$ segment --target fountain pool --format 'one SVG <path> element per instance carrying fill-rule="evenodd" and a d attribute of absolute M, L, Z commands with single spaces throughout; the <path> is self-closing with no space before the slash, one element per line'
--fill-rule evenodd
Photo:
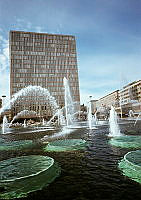
<path fill-rule="evenodd" d="M 26 191 L 31 193 L 25 193 L 20 189 L 18 180 L 13 183 L 14 190 L 10 189 L 11 186 L 7 187 L 0 186 L 0 195 L 6 194 L 7 196 L 10 191 L 16 198 L 20 198 L 23 193 L 26 200 L 31 199 L 51 199 L 62 200 L 83 199 L 94 200 L 92 199 L 101 200 L 112 200 L 114 199 L 119 200 L 123 199 L 126 200 L 133 199 L 140 200 L 141 194 L 141 185 L 136 183 L 135 181 L 122 174 L 118 167 L 118 163 L 129 150 L 129 149 L 114 146 L 109 143 L 109 126 L 99 126 L 98 129 L 90 130 L 85 127 L 86 122 L 78 125 L 82 128 L 76 129 L 71 129 L 72 131 L 65 135 L 65 129 L 61 136 L 60 130 L 56 130 L 49 133 L 40 131 L 33 133 L 28 133 L 28 128 L 23 128 L 26 134 L 19 134 L 1 134 L 0 138 L 6 138 L 10 140 L 14 139 L 18 141 L 27 139 L 36 140 L 40 143 L 34 147 L 15 151 L 1 151 L 0 156 L 0 161 L 8 160 L 12 158 L 32 155 L 44 156 L 48 156 L 54 159 L 61 168 L 61 172 L 57 178 L 55 178 L 53 182 L 46 187 L 45 183 L 54 172 L 55 168 L 50 168 L 51 171 L 47 176 L 48 170 L 42 174 L 41 172 L 42 177 L 35 176 L 23 180 L 27 182 L 21 182 L 21 186 L 27 186 Z M 46 146 L 42 141 L 43 136 L 47 136 L 46 141 L 49 136 L 51 136 L 48 143 L 55 142 L 56 137 L 52 137 L 58 133 L 58 140 L 73 140 L 71 139 L 85 140 L 87 144 L 85 148 L 78 151 L 44 152 L 43 145 Z M 134 129 L 134 134 L 141 136 L 141 124 L 139 121 L 135 127 L 130 123 L 124 124 L 120 123 L 120 129 L 128 136 Z M 39 179 L 41 184 L 40 191 L 36 184 L 37 192 L 32 186 L 32 182 L 38 183 Z M 32 165 L 29 158 L 30 167 L 32 167 Z M 29 189 L 29 181 L 32 187 Z M 16 186 L 20 190 L 15 190 Z M 16 165 L 15 161 L 12 165 Z M 1 195 L 0 199 L 4 199 Z"/>
<path fill-rule="evenodd" d="M 139 183 L 141 184 L 141 150 L 138 150 L 134 151 L 128 152 L 120 162 L 119 165 L 119 167 L 122 171 L 125 176 L 127 176 L 133 180 L 134 180 Z"/>
<path fill-rule="evenodd" d="M 131 136 L 127 135 L 123 135 L 125 136 L 116 137 L 112 138 L 109 142 L 110 144 L 117 147 L 126 148 L 134 148 L 136 149 L 141 148 L 141 136 L 129 135 Z"/>
<path fill-rule="evenodd" d="M 45 148 L 44 146 L 44 151 L 47 152 L 59 152 L 74 151 L 80 150 L 85 148 L 86 146 L 86 141 L 81 139 L 67 139 L 63 140 L 57 140 L 50 142 Z"/>
<path fill-rule="evenodd" d="M 0 199 L 12 199 L 26 197 L 28 193 L 35 191 L 40 190 L 45 186 L 46 186 L 54 180 L 60 173 L 60 169 L 56 163 L 55 165 L 54 159 L 46 156 L 32 155 L 28 156 L 24 156 L 8 159 L 0 162 L 0 187 L 3 191 L 4 192 L 0 192 Z"/>

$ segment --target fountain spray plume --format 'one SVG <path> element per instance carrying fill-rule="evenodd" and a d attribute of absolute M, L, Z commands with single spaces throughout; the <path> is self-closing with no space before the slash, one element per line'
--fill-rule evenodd
<path fill-rule="evenodd" d="M 90 96 L 90 99 L 88 109 L 88 119 L 89 129 L 92 129 L 92 115 L 91 102 L 91 97 L 93 96 Z"/>
<path fill-rule="evenodd" d="M 20 118 L 20 117 L 24 118 L 25 116 L 25 118 L 30 116 L 31 118 L 37 116 L 38 116 L 36 112 L 32 110 L 28 111 L 30 110 L 23 110 L 18 113 L 16 114 L 18 115 L 15 115 L 10 123 L 11 124 L 12 124 L 14 120 Z"/>
<path fill-rule="evenodd" d="M 10 107 L 17 101 L 21 98 L 29 96 L 33 96 L 37 97 L 40 96 L 44 97 L 47 102 L 48 100 L 52 109 L 52 110 L 54 114 L 59 107 L 56 102 L 55 98 L 51 96 L 48 90 L 44 88 L 43 88 L 40 86 L 31 86 L 31 85 L 27 87 L 22 89 L 13 95 L 12 99 L 0 109 L 0 114 L 6 110 L 6 109 Z"/>
<path fill-rule="evenodd" d="M 8 129 L 8 121 L 6 116 L 4 116 L 3 119 L 2 132 L 4 135 L 6 132 L 7 127 Z"/>
<path fill-rule="evenodd" d="M 58 125 L 64 125 L 65 121 L 62 110 L 63 108 L 62 109 L 58 109 L 54 115 L 52 117 L 47 123 L 47 125 L 50 125 L 51 123 L 55 118 L 56 117 L 58 117 Z"/>
<path fill-rule="evenodd" d="M 112 137 L 118 136 L 122 136 L 121 132 L 120 131 L 119 126 L 117 122 L 118 119 L 117 114 L 113 106 L 111 106 L 110 115 L 109 121 L 110 125 L 110 131 L 109 136 Z"/>
<path fill-rule="evenodd" d="M 141 113 L 139 113 L 137 118 L 136 119 L 135 124 L 134 122 L 134 126 L 135 126 L 141 114 Z"/>
<path fill-rule="evenodd" d="M 64 94 L 65 98 L 65 108 L 66 118 L 66 122 L 67 126 L 72 125 L 73 123 L 73 119 L 74 109 L 75 111 L 74 107 L 74 103 L 72 99 L 70 90 L 69 85 L 69 84 L 68 80 L 64 77 L 64 78 L 63 82 L 64 80 L 65 95 Z"/>

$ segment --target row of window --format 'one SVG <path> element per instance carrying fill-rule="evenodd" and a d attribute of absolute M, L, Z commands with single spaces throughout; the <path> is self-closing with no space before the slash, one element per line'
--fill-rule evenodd
<path fill-rule="evenodd" d="M 23 69 L 28 69 L 27 73 L 28 72 L 29 72 L 33 71 L 38 68 L 40 69 L 40 70 L 40 74 L 42 72 L 41 70 L 46 69 L 46 70 L 51 69 L 56 69 L 60 71 L 60 69 L 64 70 L 65 69 L 76 70 L 77 73 L 77 65 L 56 65 L 52 63 L 51 65 L 51 62 L 49 66 L 48 64 L 46 65 L 28 64 L 24 65 L 23 63 L 13 64 L 12 62 L 11 70 L 12 68 L 12 72 L 20 72 L 20 71 L 16 71 L 17 69 L 19 70 L 21 69 L 21 73 Z"/>
<path fill-rule="evenodd" d="M 52 44 L 48 43 L 43 43 L 37 42 L 39 43 L 35 42 L 34 43 L 32 42 L 33 43 L 27 42 L 22 42 L 14 41 L 16 42 L 12 42 L 9 44 L 13 47 L 14 46 L 18 47 L 16 46 L 27 47 L 25 46 L 35 47 L 50 48 L 62 48 L 67 49 L 65 48 L 71 49 L 75 49 L 76 47 L 75 42 L 74 44 L 72 43 L 62 44 L 58 44 L 50 43 Z"/>
<path fill-rule="evenodd" d="M 60 59 L 52 61 L 52 63 L 49 59 L 48 61 L 46 60 L 29 60 L 15 59 L 11 59 L 11 64 L 18 64 L 22 63 L 25 64 L 41 64 L 41 65 L 45 64 L 43 65 L 47 64 L 51 64 L 62 65 L 66 65 L 64 64 L 69 65 L 76 65 L 77 63 L 77 61 L 67 60 L 60 60 Z"/>
<path fill-rule="evenodd" d="M 34 52 L 38 52 L 39 55 L 39 52 L 52 52 L 65 53 L 69 53 L 67 52 L 72 53 L 76 53 L 76 48 L 70 48 L 72 49 L 68 48 L 60 48 L 62 47 L 58 48 L 54 48 L 50 47 L 46 48 L 38 47 L 26 46 L 22 47 L 24 46 L 19 47 L 21 46 L 15 46 L 11 47 L 12 49 L 12 51 L 23 51 L 27 52 L 25 51 Z"/>
<path fill-rule="evenodd" d="M 56 82 L 57 83 L 48 82 L 47 84 L 44 82 L 45 83 L 41 82 L 37 81 L 39 82 L 33 82 L 31 83 L 27 82 L 21 83 L 23 82 L 19 83 L 13 83 L 13 87 L 12 87 L 13 89 L 16 88 L 14 89 L 19 88 L 17 89 L 21 88 L 20 89 L 28 86 L 29 85 L 35 85 L 39 86 L 38 85 L 44 88 L 49 88 L 47 89 L 51 92 L 57 91 L 55 92 L 60 92 L 64 91 L 64 88 L 63 83 L 59 82 L 58 83 Z M 72 84 L 71 86 L 71 90 L 74 91 L 79 91 L 79 88 L 77 84 Z M 31 93 L 30 95 L 34 96 L 34 92 L 33 94 Z"/>
<path fill-rule="evenodd" d="M 11 55 L 11 59 L 16 59 L 31 60 L 55 60 L 60 61 L 58 60 L 62 60 L 66 61 L 64 60 L 69 61 L 67 60 L 72 61 L 76 61 L 76 58 L 74 57 L 63 57 L 65 56 L 62 57 L 58 56 L 60 57 L 55 56 L 51 56 L 47 55 L 49 56 L 39 55 L 17 55 L 13 54 L 15 55 Z"/>
<path fill-rule="evenodd" d="M 58 35 L 50 34 L 52 35 L 48 34 L 40 34 L 29 32 L 31 33 L 16 32 L 11 32 L 11 39 L 26 38 L 30 38 L 39 39 L 44 41 L 44 39 L 57 40 L 68 40 L 72 41 L 75 40 L 75 37 L 70 35 L 71 36 L 67 35 L 69 36 L 65 35 Z"/>
<path fill-rule="evenodd" d="M 23 51 L 19 50 L 21 51 L 12 51 L 12 55 L 22 55 L 23 56 L 28 55 L 35 56 L 33 55 L 38 56 L 42 56 L 40 55 L 47 56 L 53 56 L 68 57 L 76 57 L 76 53 L 73 53 L 69 52 L 71 53 L 65 52 L 51 52 L 45 51 L 47 52 L 42 52 L 28 51 Z"/>
<path fill-rule="evenodd" d="M 75 44 L 75 43 L 74 39 L 73 41 L 67 40 L 53 40 L 46 38 L 42 39 L 28 38 L 17 37 L 15 38 L 11 38 L 11 43 L 14 44 L 12 43 L 17 42 L 32 43 L 36 43 L 45 44 L 43 43 L 50 44 L 63 44 L 61 45 L 70 44 Z"/>
<path fill-rule="evenodd" d="M 41 81 L 51 81 L 49 80 L 54 81 L 60 81 L 60 80 L 62 81 L 65 76 L 69 77 L 69 80 L 73 79 L 71 80 L 76 81 L 78 77 L 78 75 L 74 73 L 69 74 L 65 73 L 64 74 L 60 73 L 61 74 L 54 73 L 50 74 L 52 73 L 41 74 L 27 73 L 29 74 L 25 73 L 15 73 L 13 76 L 14 79 L 22 77 L 20 78 L 28 78 L 31 82 L 32 80 L 32 78 L 36 78 L 36 80 L 39 78 L 43 80 Z"/>
<path fill-rule="evenodd" d="M 75 41 L 65 40 L 53 40 L 46 38 L 43 39 L 45 40 L 32 38 L 26 38 L 18 37 L 16 38 L 11 38 L 11 43 L 14 44 L 12 43 L 17 42 L 32 43 L 36 43 L 38 46 L 38 42 L 40 44 L 45 44 L 43 43 L 48 44 L 59 44 L 63 45 L 70 44 L 75 44 Z"/>
<path fill-rule="evenodd" d="M 53 69 L 46 70 L 42 69 L 43 70 L 39 69 L 28 70 L 26 69 L 20 69 L 18 70 L 19 69 L 15 70 L 13 76 L 18 77 L 32 77 L 30 78 L 35 77 L 64 77 L 65 73 L 68 76 L 73 77 L 77 77 L 77 70 L 73 70 L 73 71 L 69 69 L 65 69 L 61 70 Z"/>

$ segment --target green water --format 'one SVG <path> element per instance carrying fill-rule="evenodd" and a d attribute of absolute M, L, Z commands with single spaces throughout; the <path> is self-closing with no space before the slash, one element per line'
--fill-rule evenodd
<path fill-rule="evenodd" d="M 32 146 L 33 145 L 32 140 L 28 140 L 14 141 L 7 142 L 1 139 L 0 142 L 0 151 L 4 151 L 2 150 L 6 151 L 11 150 L 20 150 L 24 148 L 28 148 Z"/>
<path fill-rule="evenodd" d="M 39 190 L 46 186 L 54 180 L 60 173 L 60 168 L 55 162 L 54 164 L 54 159 L 46 156 L 29 155 L 31 156 L 23 156 L 15 158 L 13 158 L 3 161 L 0 162 L 0 190 L 2 191 L 0 194 L 0 199 L 12 199 L 17 198 L 26 197 L 28 193 L 38 190 Z"/>
<path fill-rule="evenodd" d="M 46 152 L 55 152 L 68 151 L 72 151 L 84 149 L 86 145 L 86 141 L 81 139 L 67 139 L 65 140 L 58 140 L 51 142 L 45 147 L 42 149 Z"/>
<path fill-rule="evenodd" d="M 125 158 L 121 160 L 119 164 L 119 168 L 122 170 L 123 174 L 124 175 L 141 184 L 141 150 L 136 150 L 138 151 L 133 151 L 128 153 L 123 157 Z"/>
<path fill-rule="evenodd" d="M 141 136 L 122 136 L 118 137 L 115 137 L 110 140 L 109 143 L 114 146 L 124 148 L 133 148 L 137 149 L 141 147 Z"/>

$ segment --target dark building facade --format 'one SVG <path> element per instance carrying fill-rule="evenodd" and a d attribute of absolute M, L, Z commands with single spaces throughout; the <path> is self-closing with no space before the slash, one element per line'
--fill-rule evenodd
<path fill-rule="evenodd" d="M 40 86 L 47 89 L 53 97 L 55 97 L 57 103 L 60 107 L 64 107 L 64 91 L 63 78 L 65 77 L 68 79 L 72 96 L 73 101 L 78 103 L 79 106 L 80 102 L 79 85 L 78 72 L 77 61 L 76 44 L 75 37 L 71 35 L 59 35 L 43 33 L 39 33 L 18 31 L 10 31 L 9 39 L 10 57 L 10 93 L 11 97 L 20 90 L 30 85 L 35 86 Z M 26 103 L 21 101 L 16 103 L 12 109 L 13 116 L 20 111 L 26 109 L 31 110 L 40 111 L 43 116 L 49 115 L 49 105 L 46 99 L 39 98 L 35 100 L 31 97 Z"/>

